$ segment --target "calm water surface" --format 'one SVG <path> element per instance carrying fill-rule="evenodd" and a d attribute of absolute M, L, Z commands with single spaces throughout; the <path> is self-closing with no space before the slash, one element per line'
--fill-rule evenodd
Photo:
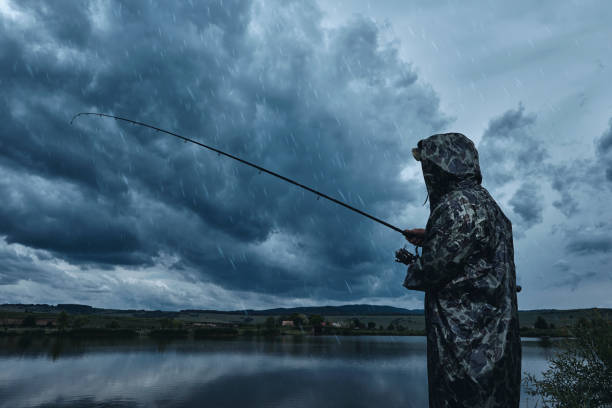
<path fill-rule="evenodd" d="M 252 339 L 159 343 L 142 340 L 127 342 L 61 342 L 48 338 L 30 341 L 0 338 L 0 407 L 242 407 L 427 407 L 426 343 L 424 337 L 395 337 L 371 336 L 349 337 L 322 336 L 297 338 L 285 337 L 273 340 Z M 547 367 L 546 357 L 555 350 L 544 346 L 536 339 L 523 339 L 523 353 L 522 370 L 538 374 Z M 534 406 L 535 402 L 522 392 L 522 406 Z"/>

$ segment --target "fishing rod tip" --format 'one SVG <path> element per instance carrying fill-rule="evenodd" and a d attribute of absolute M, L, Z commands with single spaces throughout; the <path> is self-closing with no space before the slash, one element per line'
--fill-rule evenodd
<path fill-rule="evenodd" d="M 78 112 L 80 113 L 75 114 L 70 121 L 70 125 L 72 125 L 74 120 L 81 115 L 82 115 L 82 112 Z"/>

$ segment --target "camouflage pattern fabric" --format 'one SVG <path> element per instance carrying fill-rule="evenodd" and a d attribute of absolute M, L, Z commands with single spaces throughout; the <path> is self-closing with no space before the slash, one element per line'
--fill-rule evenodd
<path fill-rule="evenodd" d="M 512 225 L 485 188 L 480 185 L 482 178 L 479 167 L 477 151 L 472 141 L 458 133 L 434 135 L 419 142 L 419 154 L 430 201 L 430 212 L 421 257 L 409 267 L 404 286 L 409 289 L 424 291 L 427 340 L 427 357 L 430 407 L 519 407 L 520 392 L 521 358 L 512 231 Z"/>

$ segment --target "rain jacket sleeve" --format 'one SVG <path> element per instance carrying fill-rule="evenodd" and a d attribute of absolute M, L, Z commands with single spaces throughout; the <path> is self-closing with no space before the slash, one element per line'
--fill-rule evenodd
<path fill-rule="evenodd" d="M 403 286 L 409 289 L 424 291 L 434 290 L 455 278 L 462 270 L 462 266 L 469 255 L 474 253 L 476 243 L 475 212 L 465 201 L 462 197 L 451 194 L 451 197 L 447 196 L 436 207 L 431 214 L 427 224 L 421 257 L 409 267 Z"/>

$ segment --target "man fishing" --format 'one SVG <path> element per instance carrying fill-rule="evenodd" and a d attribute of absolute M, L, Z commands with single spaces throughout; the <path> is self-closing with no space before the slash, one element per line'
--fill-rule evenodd
<path fill-rule="evenodd" d="M 511 223 L 481 183 L 482 178 L 476 148 L 471 140 L 459 133 L 436 134 L 419 142 L 412 155 L 421 164 L 430 203 L 430 215 L 425 229 L 404 230 L 407 241 L 422 247 L 422 255 L 416 259 L 403 260 L 410 265 L 404 283 L 406 288 L 425 292 L 425 312 L 427 339 L 427 358 L 430 407 L 519 407 L 521 348 L 519 334 L 512 228 Z M 398 261 L 403 262 L 399 253 Z"/>
<path fill-rule="evenodd" d="M 430 407 L 518 407 L 519 401 L 521 358 L 511 224 L 486 190 L 482 186 L 477 150 L 468 138 L 458 133 L 439 134 L 420 141 L 412 154 L 421 163 L 430 202 L 430 215 L 426 229 L 404 230 L 326 194 L 282 175 L 219 149 L 167 130 L 132 119 L 96 112 L 80 112 L 72 118 L 71 123 L 80 116 L 94 116 L 113 119 L 148 128 L 196 145 L 237 161 L 285 181 L 344 207 L 404 235 L 411 243 L 423 247 L 422 256 L 416 257 L 403 248 L 396 253 L 396 261 L 410 265 L 404 285 L 408 289 L 425 291 L 425 306 Z"/>

